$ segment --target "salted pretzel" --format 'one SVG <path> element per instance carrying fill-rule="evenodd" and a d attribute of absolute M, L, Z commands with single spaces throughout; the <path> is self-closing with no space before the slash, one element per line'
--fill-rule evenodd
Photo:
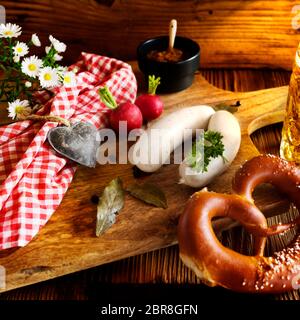
<path fill-rule="evenodd" d="M 266 219 L 259 209 L 255 206 L 252 193 L 256 186 L 262 183 L 271 183 L 290 199 L 296 207 L 300 210 L 300 169 L 294 164 L 274 156 L 262 155 L 248 161 L 237 171 L 233 183 L 234 194 L 230 195 L 204 191 L 196 192 L 189 200 L 179 222 L 178 233 L 180 256 L 183 262 L 189 267 L 207 284 L 211 286 L 219 285 L 232 290 L 242 292 L 252 292 L 275 293 L 293 290 L 298 284 L 300 277 L 300 235 L 299 230 L 291 245 L 279 252 L 274 253 L 271 257 L 263 257 L 266 240 L 266 237 L 284 232 L 296 225 L 300 225 L 300 217 L 288 224 L 280 224 L 268 227 Z M 254 256 L 243 255 L 223 246 L 219 241 L 213 230 L 212 221 L 213 217 L 228 217 L 239 221 L 254 237 Z"/>

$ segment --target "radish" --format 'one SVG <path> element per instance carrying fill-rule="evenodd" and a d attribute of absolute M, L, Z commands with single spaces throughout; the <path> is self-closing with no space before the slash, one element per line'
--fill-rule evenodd
<path fill-rule="evenodd" d="M 139 108 L 135 104 L 128 102 L 123 103 L 118 105 L 107 87 L 99 88 L 99 93 L 100 97 L 103 102 L 108 108 L 112 109 L 112 111 L 109 115 L 109 121 L 112 128 L 118 133 L 119 127 L 119 122 L 124 120 L 127 124 L 127 130 L 130 131 L 134 129 L 141 128 L 143 123 L 143 117 L 141 112 Z"/>
<path fill-rule="evenodd" d="M 141 111 L 144 119 L 148 121 L 153 120 L 159 117 L 163 111 L 163 103 L 159 96 L 155 95 L 155 93 L 157 88 L 160 83 L 160 78 L 155 79 L 155 75 L 151 76 L 150 74 L 149 78 L 148 89 L 148 94 L 144 94 L 140 95 L 136 100 L 135 103 L 139 108 Z"/>

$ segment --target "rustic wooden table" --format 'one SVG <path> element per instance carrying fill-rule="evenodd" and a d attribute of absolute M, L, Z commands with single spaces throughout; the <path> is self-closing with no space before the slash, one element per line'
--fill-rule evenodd
<path fill-rule="evenodd" d="M 43 299 L 74 299 L 83 300 L 91 298 L 91 289 L 104 284 L 108 285 L 117 283 L 138 284 L 163 283 L 166 284 L 196 284 L 200 282 L 191 271 L 184 267 L 179 259 L 177 246 L 173 246 L 168 248 L 162 249 L 126 259 L 52 280 L 29 286 L 23 288 L 0 294 L 0 299 L 5 300 L 22 299 L 20 300 Z M 201 73 L 208 81 L 217 87 L 233 91 L 249 91 L 285 85 L 289 83 L 290 72 L 277 70 L 255 70 L 251 69 L 241 70 L 222 70 L 202 70 Z M 280 139 L 280 125 L 274 125 L 274 126 L 262 129 L 252 135 L 253 141 L 261 152 L 266 152 L 277 153 Z M 300 299 L 299 292 L 293 292 L 274 297 L 278 299 Z M 230 244 L 234 238 L 234 234 L 240 230 L 229 232 L 224 236 L 224 241 Z"/>

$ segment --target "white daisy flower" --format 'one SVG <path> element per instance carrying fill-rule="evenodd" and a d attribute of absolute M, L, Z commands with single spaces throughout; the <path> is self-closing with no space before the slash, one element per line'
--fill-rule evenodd
<path fill-rule="evenodd" d="M 65 44 L 62 42 L 61 42 L 55 38 L 51 35 L 50 34 L 49 39 L 55 49 L 58 53 L 65 52 L 66 48 L 66 44 Z"/>
<path fill-rule="evenodd" d="M 33 85 L 32 84 L 30 81 L 26 81 L 25 83 L 25 87 L 28 88 L 29 88 Z"/>
<path fill-rule="evenodd" d="M 29 101 L 28 100 L 24 100 L 22 101 L 19 99 L 16 100 L 8 103 L 8 116 L 12 118 L 13 119 L 17 118 L 18 119 L 23 119 L 30 114 L 31 114 L 32 110 L 29 105 Z"/>
<path fill-rule="evenodd" d="M 22 62 L 21 69 L 23 73 L 31 77 L 37 77 L 41 68 L 42 68 L 43 64 L 42 60 L 40 59 L 36 56 L 32 56 L 25 58 Z"/>
<path fill-rule="evenodd" d="M 25 42 L 19 42 L 19 40 L 13 48 L 15 56 L 19 56 L 20 57 L 25 56 L 28 52 L 29 49 Z"/>
<path fill-rule="evenodd" d="M 17 55 L 13 57 L 13 61 L 16 63 L 18 63 L 20 61 L 20 57 L 21 56 Z"/>
<path fill-rule="evenodd" d="M 22 32 L 21 29 L 21 27 L 15 24 L 8 23 L 6 24 L 0 24 L 0 38 L 11 38 L 20 36 Z"/>
<path fill-rule="evenodd" d="M 61 61 L 63 58 L 64 57 L 56 53 L 53 58 L 54 58 L 55 61 Z"/>
<path fill-rule="evenodd" d="M 31 40 L 34 46 L 40 47 L 41 45 L 40 39 L 39 38 L 35 32 L 34 34 L 32 34 Z"/>
<path fill-rule="evenodd" d="M 44 88 L 50 88 L 58 86 L 60 84 L 59 79 L 58 73 L 57 73 L 56 69 L 49 67 L 44 67 L 44 68 L 40 70 L 39 78 L 41 86 Z"/>
<path fill-rule="evenodd" d="M 63 83 L 65 87 L 72 87 L 76 85 L 75 73 L 70 71 L 71 72 L 66 72 L 64 75 L 63 79 Z"/>

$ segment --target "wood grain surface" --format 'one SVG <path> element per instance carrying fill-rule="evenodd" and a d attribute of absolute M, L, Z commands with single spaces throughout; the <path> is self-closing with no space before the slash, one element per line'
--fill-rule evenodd
<path fill-rule="evenodd" d="M 69 47 L 65 55 L 67 63 L 74 61 L 82 51 L 108 55 L 128 60 L 136 58 L 136 49 L 139 43 L 143 40 L 167 33 L 169 20 L 175 17 L 178 21 L 178 34 L 192 38 L 201 45 L 201 67 L 274 67 L 291 68 L 296 48 L 300 39 L 299 31 L 292 28 L 292 21 L 298 18 L 292 13 L 292 9 L 300 1 L 246 1 L 232 0 L 228 1 L 216 0 L 164 0 L 160 1 L 144 0 L 82 0 L 78 1 L 70 0 L 54 0 L 50 1 L 36 0 L 4 1 L 0 4 L 6 7 L 7 21 L 18 23 L 23 27 L 25 37 L 37 32 L 46 45 L 47 35 L 51 34 L 67 43 Z"/>
<path fill-rule="evenodd" d="M 80 168 L 61 206 L 35 239 L 27 246 L 21 249 L 4 251 L 0 254 L 0 263 L 7 268 L 8 289 L 44 280 L 118 259 L 167 246 L 176 242 L 176 220 L 181 211 L 186 200 L 193 190 L 189 188 L 177 185 L 177 170 L 172 165 L 165 167 L 157 173 L 145 179 L 154 182 L 161 186 L 166 192 L 169 202 L 169 208 L 165 210 L 152 208 L 129 197 L 126 200 L 126 207 L 120 214 L 117 222 L 105 235 L 98 239 L 94 237 L 95 217 L 96 208 L 90 201 L 91 195 L 95 193 L 100 194 L 105 184 L 117 175 L 121 176 L 126 184 L 133 181 L 131 166 L 100 166 L 95 170 Z M 258 153 L 247 136 L 251 131 L 274 120 L 264 115 L 270 111 L 283 110 L 285 103 L 287 91 L 286 87 L 247 93 L 234 93 L 217 89 L 206 82 L 201 75 L 197 75 L 194 85 L 186 91 L 172 95 L 163 97 L 167 110 L 173 108 L 200 103 L 216 103 L 224 100 L 230 102 L 240 100 L 242 104 L 241 110 L 237 113 L 242 127 L 243 141 L 239 155 L 231 170 L 231 174 L 227 173 L 222 177 L 222 183 L 214 183 L 211 188 L 218 191 L 229 191 L 231 179 L 233 172 L 244 159 Z M 129 282 L 141 282 L 157 281 L 154 270 L 160 262 L 150 258 L 154 253 L 146 255 L 143 262 L 144 266 L 134 264 L 135 271 Z M 190 281 L 195 278 L 180 265 L 182 272 L 178 271 L 176 278 L 172 279 L 175 270 L 169 266 L 167 261 L 162 255 L 161 258 L 165 263 L 162 281 L 167 282 L 179 282 Z M 265 204 L 266 199 L 271 207 L 273 202 L 269 202 L 269 198 L 261 194 L 260 204 Z M 172 249 L 170 260 L 179 263 L 175 256 L 177 252 Z M 239 244 L 245 248 L 245 243 L 240 241 L 236 243 L 231 241 L 231 245 Z M 219 73 L 205 73 L 208 78 Z M 277 76 L 276 72 L 269 72 L 270 77 Z M 228 81 L 230 77 L 224 76 L 224 80 Z M 253 121 L 260 118 L 264 121 Z M 231 73 L 235 79 L 237 74 Z M 117 276 L 122 278 L 122 272 Z M 189 274 L 187 279 L 183 274 Z M 244 70 L 243 75 L 248 75 Z"/>

